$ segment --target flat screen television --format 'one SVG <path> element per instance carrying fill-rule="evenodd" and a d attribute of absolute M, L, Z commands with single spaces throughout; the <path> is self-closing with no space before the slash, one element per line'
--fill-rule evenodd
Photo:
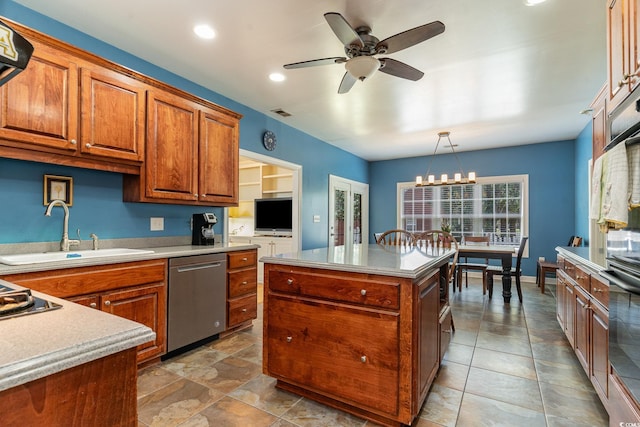
<path fill-rule="evenodd" d="M 255 205 L 254 216 L 255 221 L 254 228 L 255 234 L 278 236 L 288 236 L 292 235 L 292 198 L 268 198 L 264 199 L 257 199 L 254 201 Z"/>

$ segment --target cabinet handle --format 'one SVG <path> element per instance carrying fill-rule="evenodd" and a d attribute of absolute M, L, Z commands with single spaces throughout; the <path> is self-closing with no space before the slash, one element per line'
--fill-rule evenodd
<path fill-rule="evenodd" d="M 72 145 L 76 145 L 77 143 L 78 142 L 74 139 L 70 140 L 70 142 Z"/>
<path fill-rule="evenodd" d="M 286 339 L 287 342 L 290 343 L 292 342 L 292 337 L 290 336 L 289 335 Z"/>
<path fill-rule="evenodd" d="M 602 293 L 603 291 L 602 289 L 596 288 L 594 286 L 593 291 L 593 293 Z"/>
<path fill-rule="evenodd" d="M 360 292 L 362 296 L 366 296 L 367 292 L 366 289 L 362 289 Z"/>
<path fill-rule="evenodd" d="M 98 305 L 94 302 L 92 302 L 91 304 L 90 302 L 90 307 L 92 308 L 96 308 L 97 306 Z"/>
<path fill-rule="evenodd" d="M 244 307 L 242 310 L 243 313 L 246 313 L 247 311 L 246 307 L 245 309 Z"/>
<path fill-rule="evenodd" d="M 109 306 L 111 305 L 111 302 L 108 300 L 104 302 L 104 305 Z"/>
<path fill-rule="evenodd" d="M 360 361 L 363 363 L 366 363 L 367 361 L 367 357 L 364 355 L 360 357 Z"/>
<path fill-rule="evenodd" d="M 288 280 L 287 278 L 287 283 L 288 285 L 292 285 L 294 281 L 292 280 L 294 279 L 289 278 Z"/>
<path fill-rule="evenodd" d="M 248 284 L 248 282 L 247 281 L 243 281 L 241 284 L 242 286 L 243 284 L 243 286 Z"/>

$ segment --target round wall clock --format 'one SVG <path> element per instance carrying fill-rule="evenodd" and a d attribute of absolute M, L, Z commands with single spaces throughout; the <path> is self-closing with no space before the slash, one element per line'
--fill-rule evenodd
<path fill-rule="evenodd" d="M 273 151 L 276 147 L 276 134 L 271 131 L 266 131 L 263 135 L 263 144 L 266 150 Z"/>

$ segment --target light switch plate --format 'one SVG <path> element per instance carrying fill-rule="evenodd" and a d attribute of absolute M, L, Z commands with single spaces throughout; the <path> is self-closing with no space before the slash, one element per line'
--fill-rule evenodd
<path fill-rule="evenodd" d="M 164 229 L 164 218 L 162 217 L 151 217 L 150 220 L 150 231 L 163 231 Z"/>
<path fill-rule="evenodd" d="M 320 215 L 314 215 L 313 218 L 313 222 L 315 223 L 319 223 L 320 221 Z"/>

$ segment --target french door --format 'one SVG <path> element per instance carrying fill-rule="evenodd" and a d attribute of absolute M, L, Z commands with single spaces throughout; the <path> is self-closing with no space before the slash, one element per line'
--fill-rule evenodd
<path fill-rule="evenodd" d="M 355 250 L 359 250 L 363 246 L 368 245 L 368 199 L 369 185 L 332 175 L 329 176 L 329 228 L 328 245 L 330 250 L 334 252 L 351 253 Z"/>

